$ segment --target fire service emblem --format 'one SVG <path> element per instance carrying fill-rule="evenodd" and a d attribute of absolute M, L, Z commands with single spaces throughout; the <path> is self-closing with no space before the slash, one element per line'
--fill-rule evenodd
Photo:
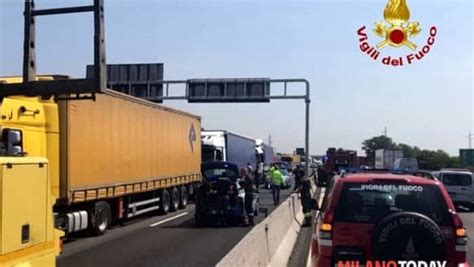
<path fill-rule="evenodd" d="M 384 65 L 395 66 L 401 66 L 413 64 L 414 62 L 422 60 L 430 51 L 435 42 L 435 38 L 437 33 L 437 29 L 434 25 L 429 28 L 426 44 L 419 49 L 415 43 L 411 38 L 418 36 L 422 29 L 419 22 L 415 21 L 410 21 L 410 11 L 406 2 L 408 0 L 389 0 L 384 10 L 383 14 L 385 21 L 376 22 L 372 32 L 383 40 L 374 46 L 371 46 L 368 41 L 369 37 L 366 31 L 367 26 L 362 26 L 357 30 L 360 46 L 360 50 L 374 60 L 380 60 Z M 413 52 L 403 56 L 393 56 L 389 55 L 381 57 L 380 50 L 388 46 L 396 48 L 406 47 Z"/>

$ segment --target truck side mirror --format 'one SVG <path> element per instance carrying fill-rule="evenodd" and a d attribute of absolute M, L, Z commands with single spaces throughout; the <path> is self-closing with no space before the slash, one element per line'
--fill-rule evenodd
<path fill-rule="evenodd" d="M 4 129 L 2 133 L 2 141 L 6 144 L 7 154 L 10 156 L 17 156 L 23 154 L 22 137 L 22 132 L 18 130 L 8 129 Z"/>

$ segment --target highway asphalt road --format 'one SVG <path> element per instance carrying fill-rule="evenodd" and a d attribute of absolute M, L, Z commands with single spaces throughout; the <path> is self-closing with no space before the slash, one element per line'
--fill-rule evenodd
<path fill-rule="evenodd" d="M 216 227 L 196 228 L 194 221 L 194 205 L 189 205 L 186 209 L 163 216 L 143 217 L 130 222 L 125 226 L 116 226 L 109 230 L 105 235 L 96 237 L 80 237 L 65 243 L 63 254 L 57 258 L 57 267 L 128 266 L 213 266 L 217 263 L 240 241 L 251 228 L 239 226 L 229 227 Z M 268 208 L 268 214 L 276 207 L 273 203 L 270 190 L 260 189 L 260 208 Z M 291 190 L 281 190 L 281 200 L 285 199 L 289 194 Z M 256 222 L 260 222 L 265 217 L 262 213 L 256 218 Z"/>

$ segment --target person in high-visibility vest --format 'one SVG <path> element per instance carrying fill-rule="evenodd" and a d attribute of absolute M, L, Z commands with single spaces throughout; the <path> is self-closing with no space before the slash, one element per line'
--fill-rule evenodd
<path fill-rule="evenodd" d="M 270 170 L 270 178 L 272 193 L 274 204 L 275 205 L 277 205 L 280 201 L 280 190 L 281 186 L 284 182 L 283 177 L 281 173 L 278 169 L 273 166 L 272 166 Z"/>

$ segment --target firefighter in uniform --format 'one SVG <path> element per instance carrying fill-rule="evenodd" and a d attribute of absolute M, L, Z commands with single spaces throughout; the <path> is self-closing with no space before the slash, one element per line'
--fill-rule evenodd
<path fill-rule="evenodd" d="M 312 215 L 311 204 L 312 197 L 311 188 L 311 181 L 310 177 L 305 177 L 301 182 L 300 186 L 298 190 L 300 194 L 301 203 L 304 215 L 304 222 L 303 226 L 310 226 L 311 224 L 311 219 Z"/>

